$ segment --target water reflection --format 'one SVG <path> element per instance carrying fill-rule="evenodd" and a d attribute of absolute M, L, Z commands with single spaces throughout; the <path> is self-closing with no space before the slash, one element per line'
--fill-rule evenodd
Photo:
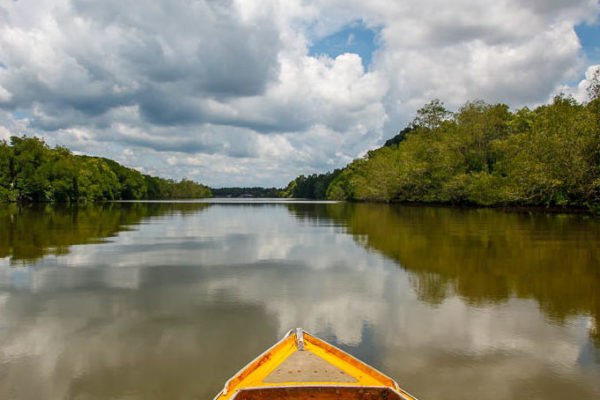
<path fill-rule="evenodd" d="M 335 220 L 343 221 L 358 242 L 395 260 L 404 268 L 411 272 L 411 283 L 419 298 L 432 304 L 440 304 L 449 296 L 457 294 L 474 307 L 515 298 L 533 298 L 552 320 L 560 322 L 573 315 L 584 314 L 593 316 L 590 332 L 598 341 L 600 329 L 600 221 L 594 218 L 571 215 L 509 213 L 492 210 L 474 210 L 391 206 L 386 207 L 370 204 L 347 204 L 342 207 L 330 208 L 330 214 Z"/>
<path fill-rule="evenodd" d="M 105 204 L 84 206 L 74 205 L 66 205 L 36 204 L 24 206 L 13 204 L 4 204 L 0 209 L 0 258 L 8 258 L 13 265 L 26 263 L 40 258 L 48 254 L 55 255 L 64 255 L 69 253 L 70 246 L 81 244 L 100 243 L 140 223 L 147 218 L 176 213 L 183 215 L 196 212 L 210 206 L 206 203 L 103 203 Z"/>
<path fill-rule="evenodd" d="M 227 204 L 114 204 L 86 212 L 104 216 L 99 219 L 77 217 L 70 221 L 86 221 L 87 228 L 65 224 L 49 230 L 52 239 L 34 239 L 26 228 L 13 229 L 12 242 L 41 247 L 40 256 L 19 259 L 27 268 L 13 267 L 19 253 L 8 251 L 0 268 L 0 398 L 16 399 L 63 398 L 210 399 L 229 376 L 292 327 L 301 326 L 337 344 L 397 378 L 403 387 L 425 399 L 484 398 L 489 399 L 578 397 L 582 399 L 598 398 L 600 378 L 598 348 L 588 337 L 597 328 L 598 280 L 598 222 L 578 217 L 508 214 L 499 212 L 336 204 Z M 53 210 L 22 210 L 19 218 L 42 219 Z M 84 238 L 65 240 L 67 230 L 93 233 Z M 54 253 L 59 241 L 69 251 Z M 63 219 L 69 219 L 69 211 L 59 210 Z M 36 221 L 37 226 L 50 227 L 50 222 Z"/>

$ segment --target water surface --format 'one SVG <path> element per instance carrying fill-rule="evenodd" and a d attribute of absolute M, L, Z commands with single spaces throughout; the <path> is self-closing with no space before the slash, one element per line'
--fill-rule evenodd
<path fill-rule="evenodd" d="M 510 213 L 499 211 L 363 204 L 274 202 L 239 202 L 113 203 L 84 207 L 36 206 L 21 208 L 6 206 L 0 210 L 0 399 L 212 399 L 225 380 L 291 328 L 301 326 L 371 364 L 396 379 L 402 387 L 422 399 L 599 399 L 600 391 L 600 220 L 587 216 Z"/>

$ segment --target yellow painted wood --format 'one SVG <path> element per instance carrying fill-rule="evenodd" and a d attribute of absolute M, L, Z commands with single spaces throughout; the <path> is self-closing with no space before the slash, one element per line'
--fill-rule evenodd
<path fill-rule="evenodd" d="M 264 381 L 272 372 L 294 353 L 298 350 L 296 344 L 296 333 L 291 333 L 270 349 L 249 364 L 228 381 L 223 391 L 214 400 L 227 400 L 234 396 L 236 392 L 243 389 L 252 388 L 315 386 L 324 386 L 328 385 L 350 387 L 388 387 L 400 392 L 409 400 L 414 400 L 414 398 L 402 391 L 393 380 L 344 352 L 317 338 L 304 332 L 304 351 L 309 351 L 354 378 L 356 382 L 338 382 L 334 381 L 328 382 L 318 381 L 314 382 L 304 379 L 297 381 L 270 383 Z M 308 370 L 306 376 L 310 375 Z M 295 376 L 299 374 L 291 374 Z"/>

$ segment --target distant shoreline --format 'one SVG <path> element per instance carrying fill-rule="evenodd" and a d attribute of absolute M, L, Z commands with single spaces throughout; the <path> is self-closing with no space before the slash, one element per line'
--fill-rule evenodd
<path fill-rule="evenodd" d="M 598 215 L 586 208 L 580 207 L 562 207 L 552 206 L 548 207 L 528 205 L 489 205 L 465 204 L 454 204 L 438 202 L 427 203 L 423 202 L 389 201 L 342 200 L 272 197 L 229 197 L 216 196 L 212 197 L 179 199 L 151 199 L 129 200 L 101 200 L 90 202 L 67 202 L 49 201 L 9 202 L 4 204 L 10 204 L 22 207 L 38 205 L 83 206 L 116 203 L 132 204 L 139 203 L 214 203 L 265 204 L 336 204 L 340 203 L 353 204 L 382 205 L 420 208 L 422 207 L 443 208 L 461 210 L 492 210 L 501 212 L 516 213 L 559 214 L 584 215 L 598 217 Z"/>

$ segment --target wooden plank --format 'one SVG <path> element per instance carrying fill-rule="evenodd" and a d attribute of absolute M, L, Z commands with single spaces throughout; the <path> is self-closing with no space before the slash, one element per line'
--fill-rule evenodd
<path fill-rule="evenodd" d="M 309 351 L 297 351 L 290 356 L 264 379 L 263 382 L 268 383 L 307 382 L 323 382 L 346 383 L 354 383 L 359 382 L 355 378 L 320 357 Z"/>

